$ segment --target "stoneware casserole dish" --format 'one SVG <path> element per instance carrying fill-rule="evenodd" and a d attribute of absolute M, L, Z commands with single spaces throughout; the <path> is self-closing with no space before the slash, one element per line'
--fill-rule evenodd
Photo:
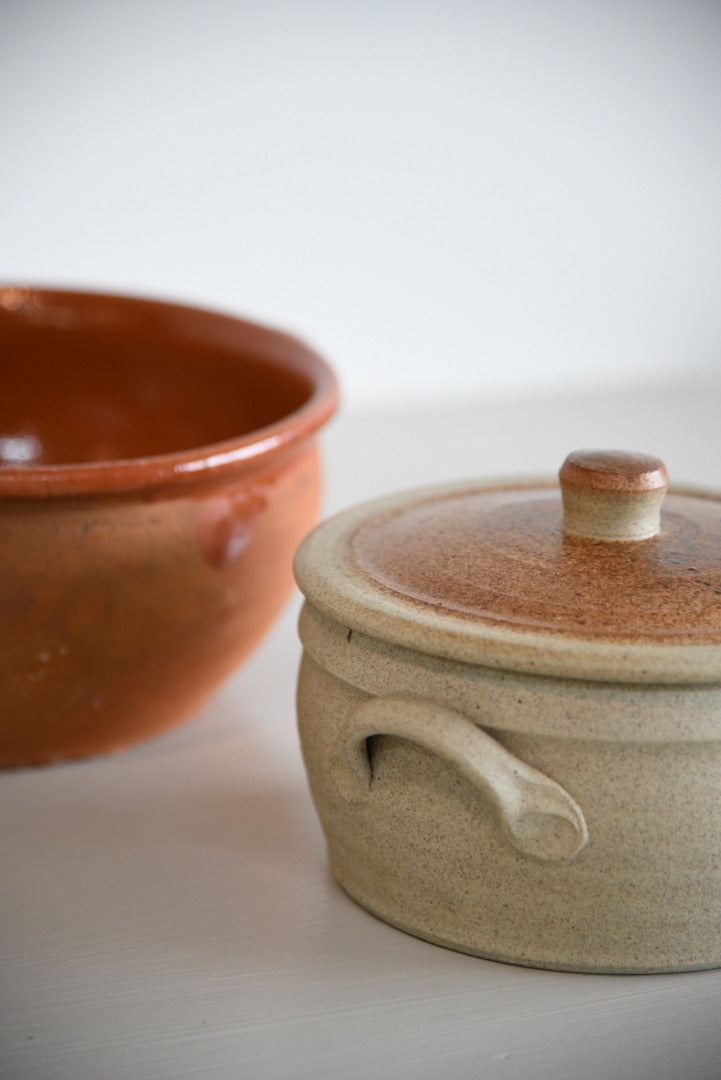
<path fill-rule="evenodd" d="M 298 689 L 300 735 L 311 791 L 326 834 L 333 872 L 346 892 L 382 919 L 437 944 L 490 958 L 541 967 L 594 972 L 659 972 L 721 966 L 721 501 L 713 493 L 667 488 L 666 468 L 654 457 L 616 452 L 575 452 L 562 465 L 560 482 L 452 487 L 409 493 L 352 509 L 321 525 L 303 543 L 296 557 L 296 577 L 306 598 L 299 627 L 304 649 Z"/>
<path fill-rule="evenodd" d="M 336 407 L 336 380 L 324 361 L 294 337 L 225 315 L 167 303 L 114 296 L 7 287 L 0 294 L 0 766 L 39 764 L 115 749 L 160 731 L 192 714 L 267 631 L 292 588 L 292 553 L 317 518 L 320 469 L 315 435 Z"/>

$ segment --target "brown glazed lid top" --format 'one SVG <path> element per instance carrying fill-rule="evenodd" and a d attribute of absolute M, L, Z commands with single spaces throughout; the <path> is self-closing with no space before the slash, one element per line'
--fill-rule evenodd
<path fill-rule="evenodd" d="M 322 611 L 381 639 L 450 658 L 514 670 L 621 681 L 710 681 L 721 676 L 721 501 L 714 494 L 676 490 L 667 494 L 668 476 L 658 458 L 615 451 L 580 451 L 570 454 L 560 470 L 561 486 L 533 483 L 513 485 L 437 489 L 384 500 L 339 516 L 317 530 L 319 537 L 310 547 L 324 547 L 325 579 L 312 571 L 314 551 L 300 551 L 296 570 L 302 590 Z"/>

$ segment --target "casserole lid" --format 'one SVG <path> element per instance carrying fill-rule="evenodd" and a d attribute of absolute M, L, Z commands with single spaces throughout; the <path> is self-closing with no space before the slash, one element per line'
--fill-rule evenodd
<path fill-rule="evenodd" d="M 308 599 L 323 612 L 351 627 L 384 641 L 452 659 L 518 671 L 625 682 L 710 682 L 721 678 L 721 500 L 713 493 L 679 489 L 667 493 L 667 470 L 658 458 L 618 451 L 578 451 L 569 455 L 560 471 L 560 486 L 535 482 L 506 485 L 449 487 L 409 493 L 357 507 L 319 526 L 303 543 L 296 559 L 296 579 Z"/>

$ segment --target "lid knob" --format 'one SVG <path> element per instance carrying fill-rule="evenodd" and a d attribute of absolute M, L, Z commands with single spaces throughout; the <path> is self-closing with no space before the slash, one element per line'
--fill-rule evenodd
<path fill-rule="evenodd" d="M 564 509 L 563 530 L 566 535 L 601 541 L 626 542 L 645 540 L 658 534 L 660 530 L 660 509 L 669 481 L 664 463 L 656 457 L 622 451 L 598 451 L 583 450 L 570 453 L 559 471 Z"/>

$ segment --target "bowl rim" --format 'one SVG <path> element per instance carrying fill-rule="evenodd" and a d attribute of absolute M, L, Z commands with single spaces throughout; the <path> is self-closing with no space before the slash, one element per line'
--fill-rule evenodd
<path fill-rule="evenodd" d="M 253 354 L 253 359 L 307 377 L 313 387 L 306 402 L 277 420 L 238 437 L 161 454 L 94 462 L 46 464 L 0 465 L 0 498 L 13 499 L 104 495 L 221 483 L 271 466 L 314 435 L 338 408 L 339 392 L 337 377 L 326 361 L 302 340 L 284 331 L 219 310 L 161 299 L 120 293 L 29 285 L 0 284 L 0 317 L 19 318 L 30 324 L 70 326 L 73 312 L 86 314 L 82 327 L 112 323 L 128 328 L 140 318 L 150 318 L 170 335 L 172 326 L 194 327 L 193 339 L 230 343 L 236 338 L 247 342 L 237 350 Z"/>

